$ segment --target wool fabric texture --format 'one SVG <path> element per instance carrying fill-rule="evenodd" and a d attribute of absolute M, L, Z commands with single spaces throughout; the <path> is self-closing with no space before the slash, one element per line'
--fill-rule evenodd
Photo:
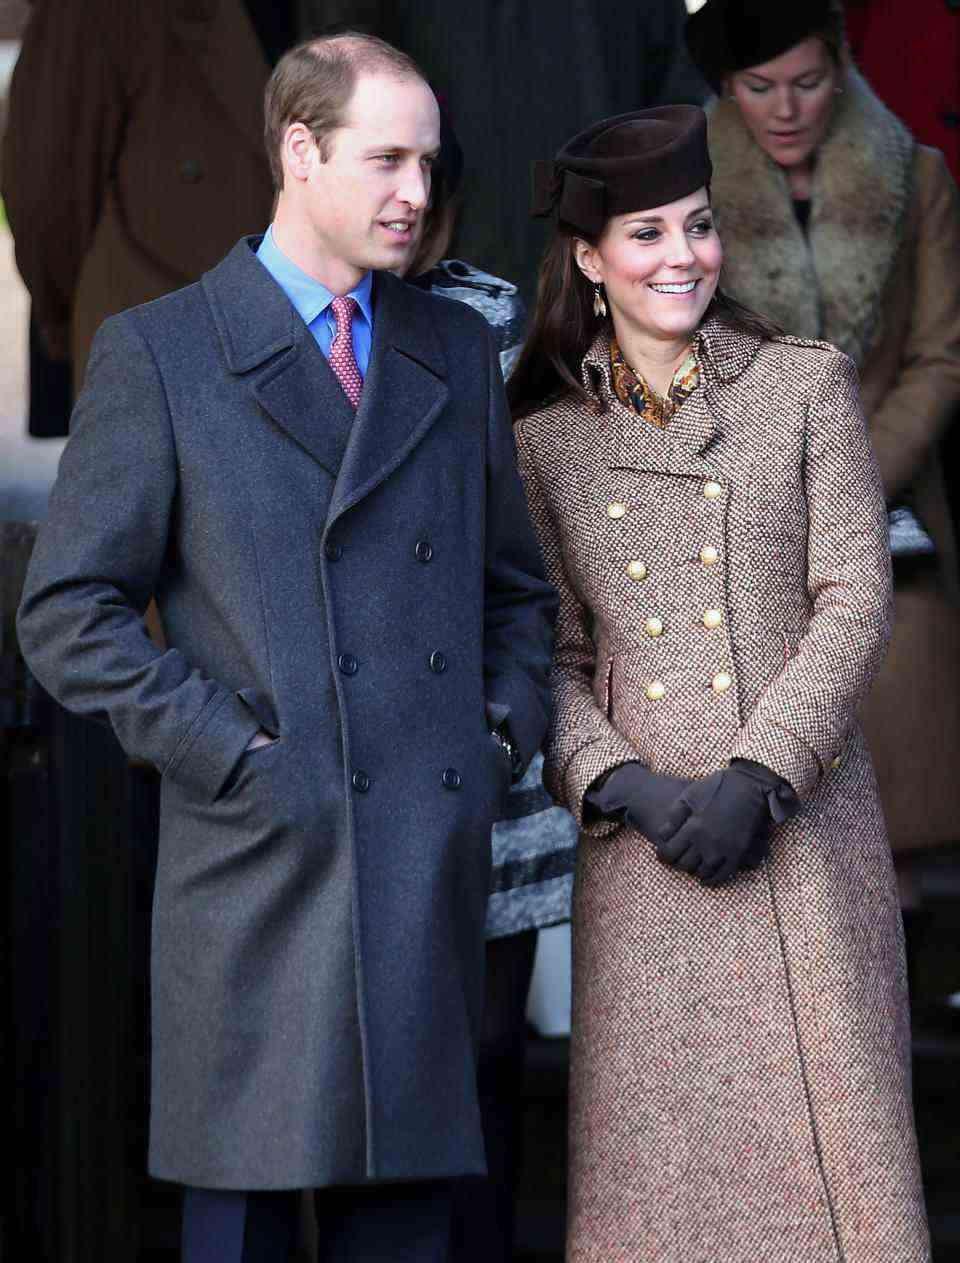
<path fill-rule="evenodd" d="M 636 111 L 600 121 L 571 139 L 557 154 L 553 162 L 535 162 L 533 169 L 534 190 L 532 215 L 547 216 L 556 209 L 559 221 L 570 229 L 594 236 L 600 233 L 609 217 L 665 205 L 689 195 L 710 184 L 712 170 L 707 143 L 704 111 L 693 105 L 676 105 Z"/>
<path fill-rule="evenodd" d="M 575 891 L 568 1260 L 574 1263 L 930 1263 L 911 1102 L 909 1025 L 897 890 L 873 770 L 856 714 L 888 643 L 891 610 L 884 502 L 849 360 L 826 344 L 786 337 L 766 342 L 708 319 L 695 341 L 702 382 L 664 429 L 645 424 L 618 399 L 611 380 L 609 337 L 600 335 L 584 360 L 583 381 L 602 409 L 566 396 L 517 423 L 520 467 L 549 575 L 561 593 L 553 669 L 554 712 L 546 747 L 545 783 L 582 824 Z M 792 784 L 803 802 L 799 813 L 772 831 L 770 859 L 717 890 L 659 862 L 650 839 L 612 822 L 583 822 L 583 796 L 598 776 L 631 759 L 665 775 L 707 777 L 736 757 L 762 763 Z"/>

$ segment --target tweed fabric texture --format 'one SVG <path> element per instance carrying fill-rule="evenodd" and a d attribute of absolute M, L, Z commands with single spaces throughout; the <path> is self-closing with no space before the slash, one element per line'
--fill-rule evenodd
<path fill-rule="evenodd" d="M 554 715 L 546 750 L 545 783 L 582 824 L 583 795 L 593 779 L 625 759 L 639 759 L 658 772 L 702 777 L 739 756 L 767 764 L 794 785 L 804 804 L 797 816 L 774 830 L 770 861 L 717 890 L 659 862 L 647 838 L 611 822 L 583 829 L 574 900 L 574 1001 L 571 1074 L 569 1259 L 582 1263 L 643 1260 L 671 1263 L 924 1263 L 930 1257 L 912 1114 L 906 986 L 896 889 L 875 779 L 855 713 L 885 650 L 891 617 L 885 510 L 850 360 L 825 344 L 785 338 L 765 343 L 710 321 L 695 340 L 703 381 L 664 431 L 644 423 L 618 400 L 610 382 L 608 339 L 600 337 L 584 360 L 584 382 L 605 405 L 600 412 L 565 397 L 517 424 L 520 466 L 549 575 L 561 593 L 553 673 Z"/>

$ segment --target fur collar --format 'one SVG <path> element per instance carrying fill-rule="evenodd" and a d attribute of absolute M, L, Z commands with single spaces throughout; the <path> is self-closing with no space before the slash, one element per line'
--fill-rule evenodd
<path fill-rule="evenodd" d="M 876 336 L 884 294 L 903 238 L 913 192 L 915 143 L 907 128 L 882 104 L 855 68 L 849 68 L 828 135 L 820 148 L 814 173 L 808 241 L 795 218 L 786 177 L 751 139 L 733 101 L 717 101 L 710 109 L 710 146 L 714 167 L 712 198 L 725 251 L 723 286 L 733 297 L 778 322 L 788 333 L 831 342 L 862 364 Z"/>

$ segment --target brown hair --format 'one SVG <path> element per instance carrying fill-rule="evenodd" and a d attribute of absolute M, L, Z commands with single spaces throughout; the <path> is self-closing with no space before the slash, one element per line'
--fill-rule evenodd
<path fill-rule="evenodd" d="M 580 364 L 600 329 L 613 330 L 609 316 L 599 320 L 593 311 L 594 289 L 575 261 L 575 238 L 597 243 L 580 232 L 574 234 L 559 224 L 541 260 L 536 304 L 530 328 L 517 363 L 507 383 L 507 394 L 514 420 L 543 407 L 548 402 L 570 392 L 594 408 L 599 403 L 582 385 Z M 714 317 L 737 329 L 770 340 L 783 332 L 776 325 L 729 297 L 718 287 L 704 318 Z"/>
<path fill-rule="evenodd" d="M 462 204 L 462 195 L 459 191 L 452 194 L 447 194 L 440 179 L 435 179 L 431 202 L 424 214 L 423 231 L 414 257 L 406 273 L 411 279 L 428 272 L 448 255 Z"/>
<path fill-rule="evenodd" d="M 329 135 L 343 124 L 345 111 L 352 97 L 358 77 L 365 73 L 384 73 L 400 79 L 417 78 L 427 82 L 423 72 L 407 54 L 375 36 L 358 31 L 346 30 L 310 39 L 288 50 L 278 62 L 266 86 L 264 102 L 264 138 L 275 190 L 283 188 L 281 152 L 284 134 L 291 124 L 299 122 L 307 126 L 318 146 L 322 161 L 329 159 Z"/>

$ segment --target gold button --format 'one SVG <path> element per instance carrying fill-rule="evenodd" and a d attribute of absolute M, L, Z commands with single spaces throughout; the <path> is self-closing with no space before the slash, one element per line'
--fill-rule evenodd
<path fill-rule="evenodd" d="M 723 615 L 721 611 L 717 609 L 707 609 L 704 613 L 702 622 L 707 629 L 715 629 L 721 626 L 723 622 Z"/>
<path fill-rule="evenodd" d="M 665 694 L 665 687 L 661 681 L 653 681 L 647 686 L 645 691 L 648 699 L 654 701 L 662 699 Z"/>
<path fill-rule="evenodd" d="M 700 558 L 703 564 L 707 566 L 714 565 L 719 559 L 719 552 L 717 548 L 708 545 L 703 547 L 700 554 Z"/>
<path fill-rule="evenodd" d="M 636 581 L 641 581 L 647 578 L 648 570 L 646 564 L 640 560 L 632 560 L 627 567 L 627 572 L 630 578 Z"/>
<path fill-rule="evenodd" d="M 712 684 L 713 690 L 717 693 L 723 693 L 730 689 L 733 683 L 731 675 L 726 672 L 720 672 L 713 677 Z"/>
<path fill-rule="evenodd" d="M 611 502 L 607 507 L 607 513 L 610 518 L 615 520 L 624 517 L 627 511 L 626 506 L 621 502 Z"/>
<path fill-rule="evenodd" d="M 840 768 L 843 762 L 842 757 L 838 754 L 831 762 L 831 769 L 836 770 Z"/>
<path fill-rule="evenodd" d="M 656 617 L 651 617 L 646 621 L 645 628 L 647 635 L 654 638 L 662 636 L 664 629 L 664 625 L 661 619 Z"/>
<path fill-rule="evenodd" d="M 703 487 L 703 493 L 706 498 L 712 500 L 720 498 L 723 494 L 723 489 L 722 485 L 715 481 L 706 481 Z"/>

